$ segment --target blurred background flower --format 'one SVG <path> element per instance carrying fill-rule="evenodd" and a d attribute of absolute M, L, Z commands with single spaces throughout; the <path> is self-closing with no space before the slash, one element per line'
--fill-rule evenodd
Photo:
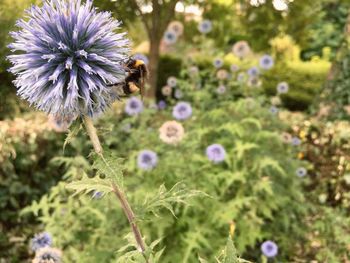
<path fill-rule="evenodd" d="M 140 114 L 143 110 L 143 103 L 139 98 L 135 97 L 131 97 L 131 98 L 127 100 L 125 107 L 125 112 L 129 115 L 136 115 Z"/>
<path fill-rule="evenodd" d="M 213 144 L 209 146 L 208 146 L 206 150 L 206 154 L 208 159 L 214 163 L 216 163 L 216 164 L 224 161 L 226 156 L 226 152 L 223 146 L 219 144 Z"/>
<path fill-rule="evenodd" d="M 185 120 L 192 116 L 192 109 L 191 105 L 187 102 L 179 102 L 174 106 L 172 114 L 174 118 L 178 120 Z"/>
<path fill-rule="evenodd" d="M 206 19 L 199 23 L 198 28 L 198 29 L 201 33 L 206 34 L 210 33 L 212 30 L 212 23 L 211 21 Z"/>
<path fill-rule="evenodd" d="M 160 139 L 164 142 L 168 144 L 177 144 L 183 139 L 184 135 L 185 134 L 184 129 L 181 123 L 174 121 L 167 121 L 160 127 L 159 131 L 160 135 Z"/>
<path fill-rule="evenodd" d="M 31 249 L 34 251 L 36 251 L 42 248 L 49 247 L 52 245 L 52 237 L 50 233 L 46 232 L 41 232 L 43 233 L 36 234 L 31 240 Z"/>
<path fill-rule="evenodd" d="M 276 243 L 272 241 L 269 240 L 262 243 L 261 248 L 262 253 L 267 257 L 270 258 L 276 257 L 278 253 L 278 247 Z"/>
<path fill-rule="evenodd" d="M 156 166 L 158 162 L 158 158 L 156 153 L 150 150 L 144 150 L 139 153 L 137 160 L 138 167 L 143 170 L 147 170 L 145 171 L 151 170 L 156 167 Z"/>

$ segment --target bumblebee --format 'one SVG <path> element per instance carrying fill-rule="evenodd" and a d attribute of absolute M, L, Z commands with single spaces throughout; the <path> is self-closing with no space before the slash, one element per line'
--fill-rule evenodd
<path fill-rule="evenodd" d="M 133 59 L 132 58 L 128 60 L 124 66 L 127 73 L 127 75 L 124 82 L 120 83 L 118 83 L 107 85 L 114 88 L 116 92 L 119 97 L 126 97 L 139 91 L 140 92 L 142 99 L 144 95 L 144 90 L 145 80 L 148 76 L 148 69 L 146 65 L 143 60 L 139 60 Z"/>

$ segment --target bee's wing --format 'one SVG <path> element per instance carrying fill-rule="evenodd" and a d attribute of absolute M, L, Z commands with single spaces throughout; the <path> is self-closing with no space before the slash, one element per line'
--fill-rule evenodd
<path fill-rule="evenodd" d="M 140 90 L 141 98 L 143 101 L 144 93 L 144 75 L 142 70 L 140 70 Z"/>
<path fill-rule="evenodd" d="M 116 94 L 118 98 L 122 98 L 127 96 L 127 94 L 125 92 L 123 86 L 125 85 L 122 83 L 116 83 L 118 84 L 110 85 L 110 86 L 115 94 Z"/>

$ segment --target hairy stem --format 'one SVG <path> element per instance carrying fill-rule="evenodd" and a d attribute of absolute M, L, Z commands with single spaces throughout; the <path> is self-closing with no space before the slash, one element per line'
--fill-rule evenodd
<path fill-rule="evenodd" d="M 136 223 L 134 214 L 124 192 L 116 184 L 112 182 L 112 187 L 113 191 L 120 202 L 122 208 L 127 218 L 130 225 L 136 241 L 138 246 L 139 251 L 144 254 L 145 250 L 146 250 L 144 242 L 142 238 L 142 235 Z M 87 132 L 93 145 L 94 149 L 96 153 L 103 157 L 103 150 L 95 127 L 94 127 L 92 119 L 88 116 L 84 116 L 83 119 L 85 126 Z M 147 260 L 146 258 L 146 262 L 148 262 Z"/>

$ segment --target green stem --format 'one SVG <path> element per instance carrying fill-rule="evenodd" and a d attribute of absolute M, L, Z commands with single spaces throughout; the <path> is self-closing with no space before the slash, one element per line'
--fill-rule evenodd
<path fill-rule="evenodd" d="M 145 256 L 145 253 L 146 248 L 143 240 L 142 235 L 136 223 L 134 214 L 124 192 L 113 182 L 111 184 L 113 191 L 120 202 L 122 208 L 128 220 L 135 238 L 136 242 L 138 246 L 138 250 Z M 96 129 L 91 118 L 87 116 L 84 116 L 83 119 L 85 126 L 87 132 L 93 145 L 95 152 L 103 158 L 103 149 L 100 142 Z M 147 263 L 148 261 L 145 257 Z"/>

